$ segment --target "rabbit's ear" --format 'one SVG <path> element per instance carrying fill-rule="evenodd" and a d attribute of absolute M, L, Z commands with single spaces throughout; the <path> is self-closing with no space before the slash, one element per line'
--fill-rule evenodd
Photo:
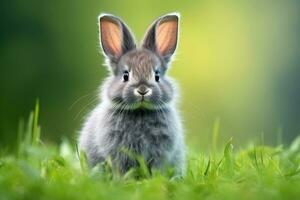
<path fill-rule="evenodd" d="M 132 50 L 132 49 L 136 48 L 136 46 L 134 38 L 129 29 L 120 19 L 112 15 L 108 14 L 103 14 L 99 16 L 99 28 L 100 40 L 103 51 L 106 56 L 113 62 L 117 62 L 122 55 L 128 51 Z"/>
<path fill-rule="evenodd" d="M 156 52 L 157 53 L 168 63 L 170 59 L 174 53 L 176 49 L 178 37 L 178 30 L 179 14 L 175 13 L 171 13 L 173 14 L 168 14 L 161 17 L 154 22 L 150 27 L 146 33 L 142 43 L 142 47 Z"/>

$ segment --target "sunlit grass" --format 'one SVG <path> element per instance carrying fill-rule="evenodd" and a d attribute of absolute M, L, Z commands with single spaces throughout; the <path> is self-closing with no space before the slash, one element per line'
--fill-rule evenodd
<path fill-rule="evenodd" d="M 19 128 L 18 147 L 15 153 L 1 153 L 0 162 L 0 199 L 144 199 L 194 199 L 198 198 L 219 199 L 297 199 L 300 195 L 300 138 L 296 139 L 289 147 L 278 146 L 274 147 L 253 144 L 239 151 L 235 151 L 233 139 L 229 139 L 222 150 L 216 148 L 219 126 L 217 121 L 215 125 L 212 142 L 213 150 L 212 156 L 194 152 L 189 152 L 187 175 L 183 178 L 176 178 L 158 173 L 149 174 L 143 165 L 140 169 L 132 170 L 122 177 L 112 172 L 109 161 L 105 165 L 91 169 L 87 167 L 85 156 L 76 149 L 76 145 L 65 140 L 59 145 L 44 144 L 40 139 L 40 127 L 38 123 L 38 114 L 39 108 L 37 104 L 35 111 L 31 113 L 26 124 L 22 121 Z M 136 180 L 137 174 L 141 176 Z"/>

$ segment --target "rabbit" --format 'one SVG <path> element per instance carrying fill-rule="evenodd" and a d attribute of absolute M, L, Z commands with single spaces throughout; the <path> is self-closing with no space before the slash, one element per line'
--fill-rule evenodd
<path fill-rule="evenodd" d="M 171 168 L 175 174 L 183 176 L 185 172 L 185 142 L 180 115 L 176 107 L 176 100 L 178 96 L 176 83 L 170 78 L 166 74 L 177 47 L 179 23 L 179 14 L 171 13 L 158 18 L 148 29 L 140 46 L 137 46 L 133 35 L 127 25 L 119 18 L 110 14 L 101 14 L 98 19 L 100 44 L 110 73 L 100 88 L 100 102 L 88 115 L 83 125 L 79 138 L 79 148 L 86 154 L 89 165 L 94 166 L 110 158 L 113 168 L 117 170 L 119 174 L 123 175 L 131 169 L 139 166 L 139 162 L 127 153 L 129 152 L 142 156 L 150 172 L 153 170 L 164 171 Z M 126 154 L 123 149 L 129 150 Z"/>

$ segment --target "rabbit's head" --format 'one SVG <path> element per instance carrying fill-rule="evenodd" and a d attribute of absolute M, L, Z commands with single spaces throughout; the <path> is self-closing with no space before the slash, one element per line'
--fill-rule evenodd
<path fill-rule="evenodd" d="M 161 109 L 174 99 L 174 87 L 169 78 L 165 76 L 168 65 L 176 49 L 178 36 L 178 28 L 179 14 L 168 14 L 157 19 L 150 27 L 146 33 L 140 46 L 138 48 L 132 34 L 127 25 L 118 18 L 112 15 L 104 14 L 99 17 L 100 40 L 103 53 L 107 59 L 107 64 L 111 72 L 112 72 L 106 83 L 105 96 L 117 106 L 121 106 L 125 109 L 137 109 L 141 108 L 148 109 Z"/>

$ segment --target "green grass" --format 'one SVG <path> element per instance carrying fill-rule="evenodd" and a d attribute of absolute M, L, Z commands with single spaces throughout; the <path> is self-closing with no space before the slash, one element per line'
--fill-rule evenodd
<path fill-rule="evenodd" d="M 219 126 L 217 120 L 213 135 L 213 155 L 189 152 L 187 175 L 183 178 L 173 178 L 157 173 L 151 176 L 143 169 L 137 171 L 145 178 L 134 179 L 132 171 L 122 177 L 114 175 L 110 171 L 109 164 L 105 165 L 105 170 L 101 170 L 97 167 L 93 169 L 88 168 L 85 161 L 85 157 L 76 150 L 75 145 L 66 140 L 59 145 L 47 145 L 40 141 L 40 128 L 38 124 L 38 105 L 35 111 L 31 113 L 27 123 L 20 123 L 17 150 L 13 153 L 1 153 L 0 162 L 0 199 L 79 199 L 83 200 L 94 199 L 105 199 L 109 200 L 122 199 L 146 199 L 194 199 L 198 198 L 215 199 L 299 199 L 300 195 L 300 138 L 296 139 L 290 146 L 285 148 L 282 146 L 272 147 L 260 145 L 251 145 L 239 151 L 235 150 L 231 139 L 226 143 L 222 151 L 218 151 L 216 146 Z"/>

